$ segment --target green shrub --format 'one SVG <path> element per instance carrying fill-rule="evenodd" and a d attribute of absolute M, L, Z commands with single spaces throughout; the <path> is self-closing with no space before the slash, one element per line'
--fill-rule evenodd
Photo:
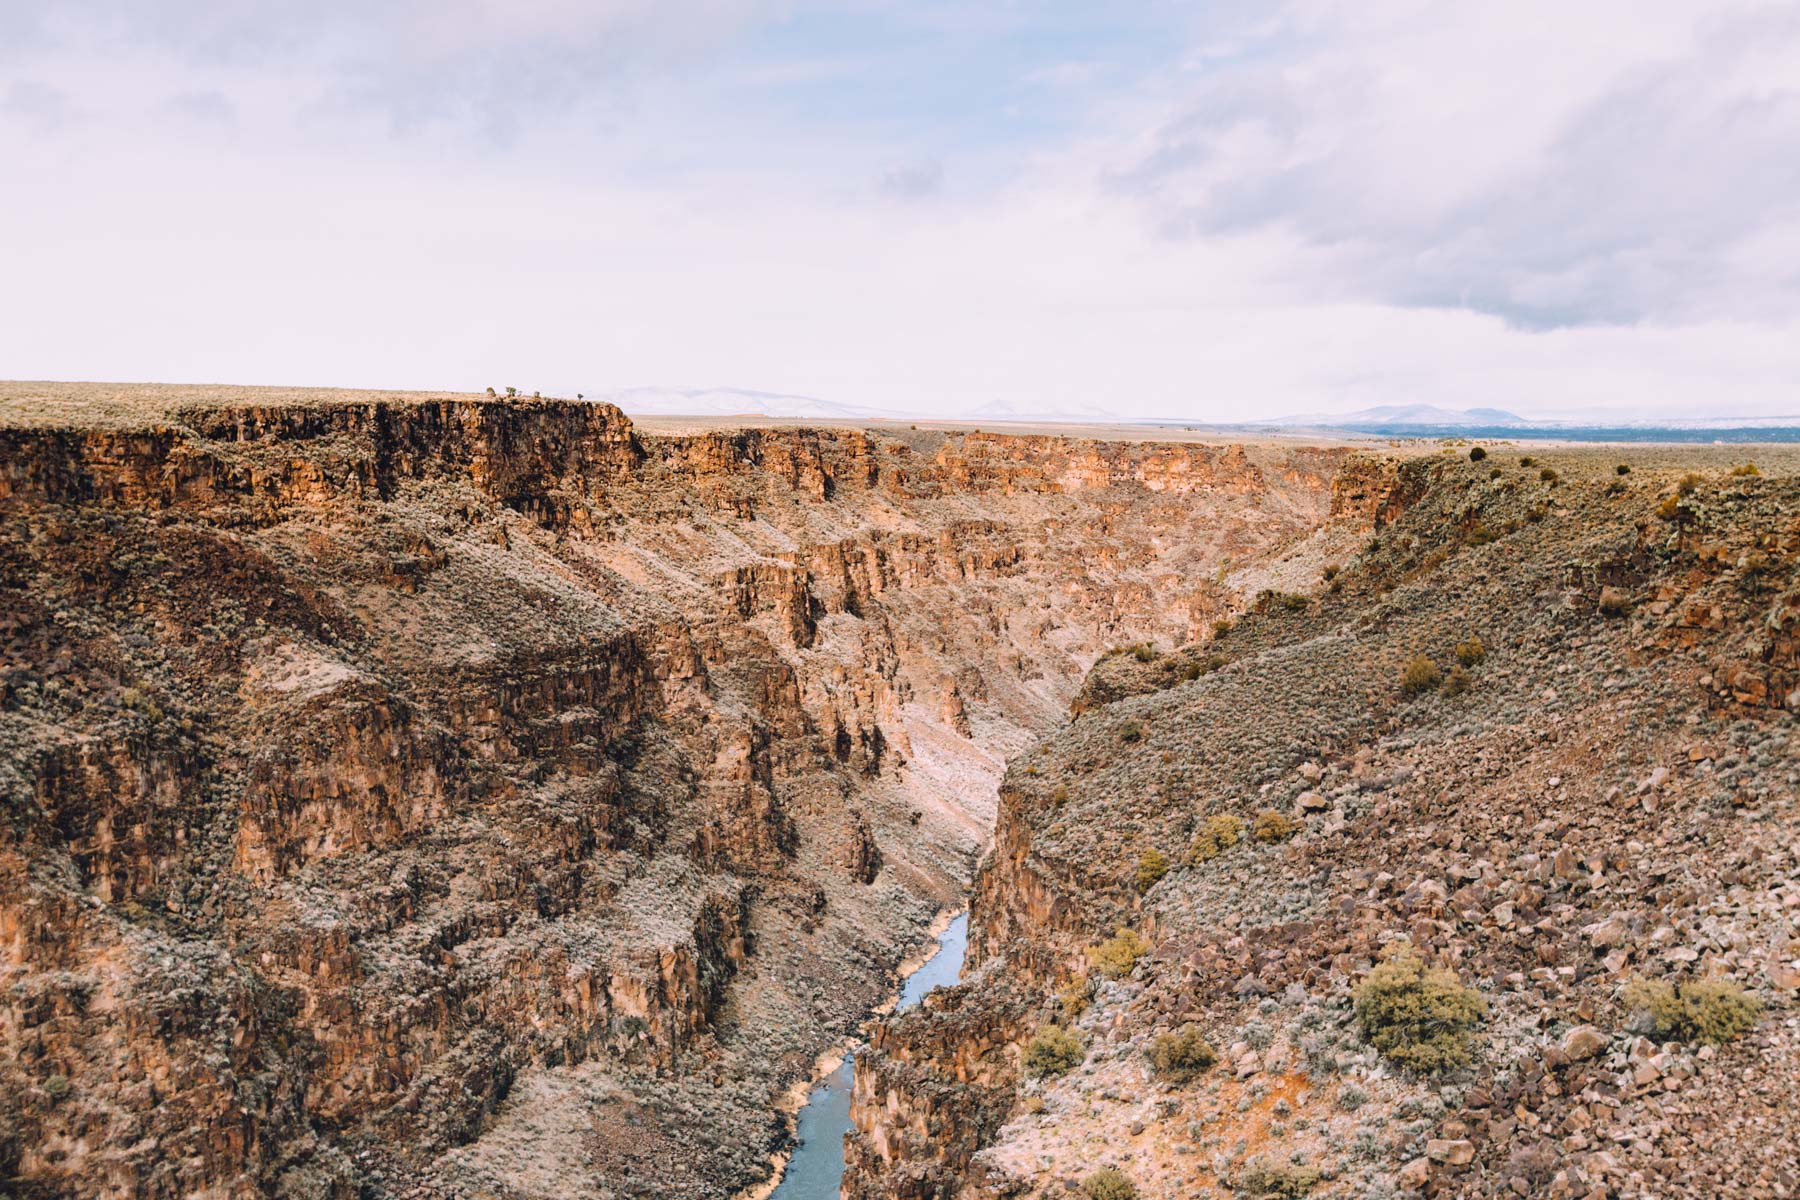
<path fill-rule="evenodd" d="M 1621 463 L 1615 467 L 1615 471 L 1618 476 L 1625 476 L 1630 474 L 1632 469 L 1629 464 Z"/>
<path fill-rule="evenodd" d="M 1469 1064 L 1474 1052 L 1473 1031 L 1485 1014 L 1486 1004 L 1473 989 L 1463 986 L 1450 969 L 1426 967 L 1409 942 L 1392 943 L 1379 963 L 1353 990 L 1355 1014 L 1364 1037 L 1387 1057 L 1405 1067 L 1423 1073 L 1436 1073 Z"/>
<path fill-rule="evenodd" d="M 1469 546 L 1480 546 L 1490 544 L 1498 540 L 1500 535 L 1496 533 L 1483 522 L 1478 521 L 1463 534 L 1463 541 Z"/>
<path fill-rule="evenodd" d="M 1027 1074 L 1035 1078 L 1044 1078 L 1063 1074 L 1081 1064 L 1085 1056 L 1085 1050 L 1079 1037 L 1063 1027 L 1054 1024 L 1041 1027 L 1028 1042 L 1024 1052 L 1023 1065 Z"/>
<path fill-rule="evenodd" d="M 1485 659 L 1487 652 L 1485 645 L 1476 634 L 1466 640 L 1457 644 L 1454 652 L 1457 662 L 1464 667 L 1473 667 L 1482 663 Z"/>
<path fill-rule="evenodd" d="M 1647 1014 L 1657 1035 L 1663 1039 L 1721 1044 L 1735 1040 L 1755 1026 L 1761 1005 L 1732 980 L 1715 976 L 1691 978 L 1677 987 L 1663 981 L 1639 979 L 1628 984 L 1624 993 L 1625 1004 L 1634 1014 Z"/>
<path fill-rule="evenodd" d="M 1286 840 L 1298 832 L 1301 826 L 1298 822 L 1277 810 L 1266 809 L 1259 812 L 1253 820 L 1251 832 L 1254 839 L 1259 843 L 1272 844 Z"/>
<path fill-rule="evenodd" d="M 1111 1167 L 1104 1167 L 1089 1175 L 1082 1184 L 1082 1194 L 1089 1200 L 1135 1200 L 1140 1194 L 1135 1185 L 1118 1169 Z"/>
<path fill-rule="evenodd" d="M 72 1089 L 70 1081 L 66 1076 L 59 1073 L 50 1075 L 43 1081 L 42 1088 L 45 1094 L 52 1104 L 58 1104 L 68 1097 Z"/>
<path fill-rule="evenodd" d="M 1519 460 L 1520 467 L 1528 468 L 1534 465 L 1536 460 L 1530 456 L 1522 456 Z"/>
<path fill-rule="evenodd" d="M 1190 1024 L 1182 1027 L 1179 1031 L 1160 1035 L 1152 1043 L 1150 1057 L 1155 1072 L 1161 1077 L 1177 1084 L 1187 1083 L 1215 1065 L 1219 1055 L 1196 1026 Z"/>
<path fill-rule="evenodd" d="M 1479 462 L 1485 460 L 1488 456 L 1487 452 L 1483 447 L 1475 446 L 1469 452 L 1469 459 L 1473 462 Z"/>
<path fill-rule="evenodd" d="M 1285 1163 L 1259 1157 L 1248 1162 L 1237 1177 L 1237 1188 L 1243 1196 L 1255 1198 L 1278 1198 L 1282 1200 L 1295 1200 L 1306 1195 L 1321 1180 L 1320 1172 L 1315 1168 Z"/>
<path fill-rule="evenodd" d="M 1071 1021 L 1078 1019 L 1092 1003 L 1093 985 L 1090 976 L 1082 975 L 1073 979 L 1058 992 L 1058 1002 Z"/>
<path fill-rule="evenodd" d="M 1442 687 L 1444 694 L 1450 696 L 1457 696 L 1466 693 L 1472 685 L 1472 674 L 1461 664 L 1455 666 L 1445 675 Z"/>
<path fill-rule="evenodd" d="M 1121 741 L 1128 744 L 1137 742 L 1142 739 L 1144 730 L 1141 722 L 1134 719 L 1125 722 L 1120 728 L 1119 737 Z"/>
<path fill-rule="evenodd" d="M 1133 930 L 1121 926 L 1115 936 L 1090 948 L 1087 953 L 1091 964 L 1102 974 L 1111 979 L 1118 979 L 1129 975 L 1139 961 L 1151 948 L 1150 944 Z"/>
<path fill-rule="evenodd" d="M 1153 847 L 1142 852 L 1136 868 L 1135 879 L 1137 890 L 1144 894 L 1167 874 L 1171 865 L 1166 855 Z"/>
<path fill-rule="evenodd" d="M 1540 472 L 1539 477 L 1541 481 L 1553 484 L 1557 482 L 1559 478 L 1558 472 L 1552 468 L 1548 467 L 1543 467 Z"/>
<path fill-rule="evenodd" d="M 1203 823 L 1188 851 L 1188 861 L 1193 864 L 1200 864 L 1211 860 L 1237 844 L 1241 840 L 1243 823 L 1238 817 L 1230 814 L 1213 814 Z"/>
<path fill-rule="evenodd" d="M 1232 621 L 1228 619 L 1220 619 L 1213 622 L 1211 629 L 1213 638 L 1218 639 L 1223 638 L 1231 632 L 1234 626 Z"/>
<path fill-rule="evenodd" d="M 1417 655 L 1408 662 L 1402 673 L 1401 682 L 1401 693 L 1408 697 L 1421 695 L 1437 689 L 1442 681 L 1442 674 L 1435 662 L 1423 655 Z"/>

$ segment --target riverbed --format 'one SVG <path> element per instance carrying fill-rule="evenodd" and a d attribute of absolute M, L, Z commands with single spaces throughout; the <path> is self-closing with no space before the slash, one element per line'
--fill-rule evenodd
<path fill-rule="evenodd" d="M 796 1119 L 797 1144 L 771 1200 L 837 1200 L 844 1167 L 844 1136 L 851 1128 L 850 1108 L 854 1070 L 854 1052 L 845 1055 L 844 1061 L 813 1089 Z M 905 978 L 895 1011 L 911 1008 L 933 989 L 957 982 L 966 952 L 967 913 L 957 916 L 938 937 L 938 947 L 933 956 Z"/>

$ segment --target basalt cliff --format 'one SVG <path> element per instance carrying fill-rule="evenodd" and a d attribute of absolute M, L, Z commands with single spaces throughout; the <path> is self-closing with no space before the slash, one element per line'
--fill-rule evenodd
<path fill-rule="evenodd" d="M 1168 839 L 1210 772 L 1243 769 L 1201 749 L 1240 698 L 1221 692 L 1189 739 L 1151 711 L 1203 689 L 1251 686 L 1241 665 L 1200 678 L 1086 675 L 1110 646 L 1194 644 L 1264 584 L 1300 587 L 1311 560 L 1283 558 L 1404 504 L 1405 479 L 1344 451 L 927 431 L 766 428 L 656 436 L 605 404 L 463 396 L 0 384 L 0 1191 L 20 1197 L 728 1196 L 765 1178 L 786 1135 L 782 1098 L 890 992 L 894 970 L 935 914 L 959 904 L 987 841 L 1002 766 L 1079 709 L 1080 752 L 1037 749 L 1008 776 L 998 846 L 976 885 L 981 957 L 996 964 L 1015 941 L 1031 987 L 1058 976 L 1062 944 L 1138 906 L 1110 877 L 1125 843 Z M 899 1151 L 946 1187 L 1004 1135 L 1017 1050 L 1037 998 L 1022 981 L 952 1001 L 996 1016 L 978 1041 L 882 1033 L 890 1061 L 908 1045 L 970 1066 L 981 1114 L 953 1153 L 925 1115 L 898 1141 L 870 1125 L 868 1145 Z M 1276 803 L 1299 760 L 1320 758 L 1343 784 L 1399 769 L 1393 730 L 1358 760 L 1348 715 L 1342 728 L 1255 731 Z M 1332 967 L 1332 958 L 1270 970 L 1262 933 L 1203 950 L 1165 883 L 1150 899 L 1173 940 L 1157 954 L 1230 974 L 1248 962 L 1273 996 Z M 1413 886 L 1361 883 L 1340 915 L 1346 872 L 1320 882 L 1270 851 L 1263 898 L 1299 921 L 1320 904 L 1347 921 Z M 1101 813 L 1099 793 L 1125 712 L 1139 713 L 1165 765 L 1120 783 L 1144 818 Z M 1022 773 L 1074 753 L 1084 764 L 1056 813 Z M 1226 644 L 1242 662 L 1300 641 L 1273 616 Z M 1428 852 L 1462 864 L 1478 839 L 1437 817 Z M 1069 840 L 1086 813 L 1105 830 L 1091 855 Z M 1573 917 L 1540 898 L 1533 914 L 1573 938 Z M 1364 680 L 1329 687 L 1333 705 L 1360 706 Z M 891 1194 L 877 1160 L 860 1156 L 869 1194 Z M 1574 840 L 1583 860 L 1615 853 L 1612 842 Z M 1743 740 L 1705 730 L 1716 759 Z M 1395 815 L 1413 793 L 1396 785 L 1380 799 Z M 1323 632 L 1334 607 L 1290 619 Z M 1280 854 L 1325 853 L 1312 832 Z M 1367 817 L 1353 786 L 1342 819 Z M 926 1101 L 895 1087 L 895 1110 Z"/>

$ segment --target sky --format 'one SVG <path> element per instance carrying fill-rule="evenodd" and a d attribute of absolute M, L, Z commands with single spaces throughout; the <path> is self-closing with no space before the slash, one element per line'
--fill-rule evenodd
<path fill-rule="evenodd" d="M 1166 3 L 712 0 L 0 0 L 0 377 L 609 393 L 632 388 L 742 388 L 925 416 L 1067 414 L 1241 421 L 1402 403 L 1619 419 L 1800 414 L 1800 0 L 1273 0 Z"/>

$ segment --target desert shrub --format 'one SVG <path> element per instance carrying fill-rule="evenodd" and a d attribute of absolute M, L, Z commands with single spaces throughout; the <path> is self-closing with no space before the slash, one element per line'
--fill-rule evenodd
<path fill-rule="evenodd" d="M 1605 616 L 1616 617 L 1628 615 L 1632 609 L 1632 604 L 1628 595 L 1621 590 L 1613 589 L 1604 589 L 1598 604 L 1598 611 Z"/>
<path fill-rule="evenodd" d="M 1338 564 L 1327 564 L 1322 571 L 1322 578 L 1328 582 L 1336 578 L 1340 572 L 1341 568 Z"/>
<path fill-rule="evenodd" d="M 1472 635 L 1468 639 L 1457 644 L 1454 652 L 1457 662 L 1464 667 L 1473 667 L 1482 663 L 1485 659 L 1487 652 L 1485 645 L 1478 635 Z"/>
<path fill-rule="evenodd" d="M 1091 978 L 1085 974 L 1073 979 L 1058 992 L 1058 1002 L 1071 1021 L 1078 1019 L 1086 1010 L 1092 1002 L 1093 984 Z"/>
<path fill-rule="evenodd" d="M 1223 638 L 1233 630 L 1233 622 L 1228 619 L 1220 619 L 1213 622 L 1211 629 L 1213 639 Z"/>
<path fill-rule="evenodd" d="M 1522 456 L 1519 460 L 1520 467 L 1528 468 L 1534 465 L 1536 460 L 1531 456 Z"/>
<path fill-rule="evenodd" d="M 1189 863 L 1199 864 L 1211 860 L 1237 844 L 1241 840 L 1243 823 L 1238 817 L 1230 814 L 1213 814 L 1203 823 L 1188 850 Z"/>
<path fill-rule="evenodd" d="M 1142 739 L 1144 730 L 1141 722 L 1134 719 L 1126 721 L 1120 728 L 1119 737 L 1122 742 L 1128 743 L 1136 743 Z"/>
<path fill-rule="evenodd" d="M 1027 1074 L 1035 1078 L 1043 1078 L 1064 1074 L 1084 1061 L 1085 1052 L 1080 1038 L 1061 1026 L 1052 1024 L 1041 1027 L 1028 1042 L 1024 1052 L 1023 1065 Z"/>
<path fill-rule="evenodd" d="M 1682 1041 L 1721 1044 L 1737 1039 L 1753 1027 L 1760 1012 L 1760 1004 L 1733 981 L 1715 975 L 1689 979 L 1677 987 L 1663 981 L 1639 979 L 1627 984 L 1623 1000 L 1632 1013 L 1647 1015 L 1658 1037 Z"/>
<path fill-rule="evenodd" d="M 1177 1031 L 1160 1035 L 1152 1043 L 1150 1057 L 1155 1072 L 1161 1077 L 1177 1084 L 1189 1082 L 1211 1068 L 1218 1060 L 1218 1054 L 1196 1026 L 1189 1024 Z"/>
<path fill-rule="evenodd" d="M 508 386 L 504 389 L 508 398 L 517 397 L 517 388 L 512 386 Z"/>
<path fill-rule="evenodd" d="M 1553 484 L 1557 482 L 1559 478 L 1559 473 L 1554 469 L 1549 467 L 1545 467 L 1540 470 L 1539 476 L 1540 480 L 1544 482 Z"/>
<path fill-rule="evenodd" d="M 1435 662 L 1423 655 L 1416 655 L 1407 664 L 1402 673 L 1401 680 L 1401 693 L 1406 696 L 1418 696 L 1437 689 L 1442 681 L 1442 674 Z"/>
<path fill-rule="evenodd" d="M 1625 476 L 1630 474 L 1632 469 L 1629 464 L 1621 463 L 1615 467 L 1615 471 L 1618 476 Z"/>
<path fill-rule="evenodd" d="M 1479 462 L 1485 460 L 1488 456 L 1487 452 L 1483 447 L 1475 446 L 1469 452 L 1469 459 L 1473 462 Z"/>
<path fill-rule="evenodd" d="M 1137 890 L 1141 893 L 1146 892 L 1165 876 L 1170 869 L 1169 858 L 1156 848 L 1145 849 L 1140 857 L 1136 868 L 1135 879 Z"/>
<path fill-rule="evenodd" d="M 1499 479 L 1505 474 L 1501 467 L 1496 466 L 1489 469 L 1489 479 Z"/>
<path fill-rule="evenodd" d="M 1667 521 L 1673 521 L 1684 515 L 1681 495 L 1673 494 L 1661 500 L 1656 511 L 1660 518 Z"/>
<path fill-rule="evenodd" d="M 59 1073 L 50 1075 L 42 1082 L 42 1088 L 45 1094 L 52 1104 L 58 1104 L 68 1097 L 72 1089 L 72 1085 L 66 1076 Z"/>
<path fill-rule="evenodd" d="M 1345 1083 L 1339 1088 L 1336 1098 L 1337 1107 L 1341 1110 L 1347 1112 L 1353 1112 L 1362 1107 L 1369 1099 L 1368 1092 L 1354 1083 Z"/>
<path fill-rule="evenodd" d="M 496 398 L 497 394 L 495 390 L 491 385 L 485 389 L 486 395 L 491 398 Z"/>
<path fill-rule="evenodd" d="M 1251 831 L 1253 837 L 1258 843 L 1271 844 L 1281 842 L 1293 836 L 1300 828 L 1299 822 L 1276 810 L 1266 809 L 1259 812 L 1253 820 Z"/>
<path fill-rule="evenodd" d="M 1023 1098 L 1021 1102 L 1021 1110 L 1030 1115 L 1041 1115 L 1047 1110 L 1047 1103 L 1041 1095 L 1032 1094 Z"/>
<path fill-rule="evenodd" d="M 1300 594 L 1283 592 L 1275 589 L 1266 589 L 1258 594 L 1254 605 L 1257 611 L 1265 613 L 1274 612 L 1297 612 L 1306 610 L 1313 603 L 1310 597 Z"/>
<path fill-rule="evenodd" d="M 1148 643 L 1138 643 L 1132 649 L 1133 656 L 1139 663 L 1148 663 L 1153 661 L 1159 656 L 1155 647 Z"/>
<path fill-rule="evenodd" d="M 1390 946 L 1377 966 L 1353 989 L 1354 1012 L 1364 1037 L 1381 1053 L 1403 1066 L 1422 1073 L 1437 1073 L 1468 1064 L 1473 1057 L 1473 1031 L 1486 1012 L 1485 1002 L 1473 989 L 1463 986 L 1450 969 L 1426 967 L 1409 942 L 1401 941 Z"/>
<path fill-rule="evenodd" d="M 1444 678 L 1442 689 L 1445 695 L 1456 696 L 1464 694 L 1471 688 L 1473 678 L 1470 672 L 1463 666 L 1459 664 L 1451 668 Z"/>
<path fill-rule="evenodd" d="M 1731 477 L 1758 477 L 1762 474 L 1753 462 L 1749 462 L 1733 468 L 1730 472 Z"/>
<path fill-rule="evenodd" d="M 1687 473 L 1677 483 L 1677 494 L 1681 496 L 1692 496 L 1698 488 L 1704 481 L 1703 477 L 1696 473 Z"/>
<path fill-rule="evenodd" d="M 1118 1168 L 1104 1167 L 1090 1174 L 1082 1183 L 1082 1195 L 1089 1200 L 1135 1200 L 1140 1194 L 1135 1185 Z"/>
<path fill-rule="evenodd" d="M 1482 521 L 1477 521 L 1463 534 L 1463 541 L 1469 546 L 1480 546 L 1489 544 L 1498 540 L 1500 535 L 1495 532 Z"/>
<path fill-rule="evenodd" d="M 1290 1200 L 1305 1196 L 1320 1181 L 1320 1172 L 1315 1168 L 1279 1162 L 1268 1158 L 1257 1158 L 1247 1163 L 1238 1176 L 1237 1189 L 1245 1197 Z"/>
<path fill-rule="evenodd" d="M 1115 936 L 1090 948 L 1087 953 L 1091 964 L 1102 974 L 1111 979 L 1120 979 L 1131 973 L 1138 961 L 1151 949 L 1150 944 L 1133 930 L 1121 926 Z"/>

